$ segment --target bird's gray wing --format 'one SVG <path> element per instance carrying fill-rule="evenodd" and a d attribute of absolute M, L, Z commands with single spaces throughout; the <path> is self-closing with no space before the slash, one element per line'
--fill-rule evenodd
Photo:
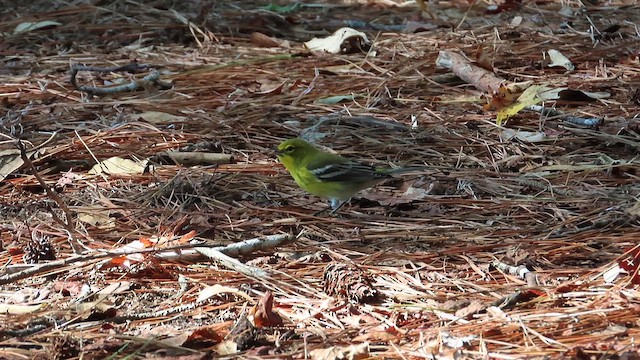
<path fill-rule="evenodd" d="M 375 167 L 365 164 L 353 161 L 346 161 L 348 162 L 336 163 L 327 165 L 323 164 L 314 164 L 312 163 L 306 168 L 322 181 L 354 181 L 358 182 L 365 181 L 369 181 L 388 178 L 390 175 L 377 171 Z"/>

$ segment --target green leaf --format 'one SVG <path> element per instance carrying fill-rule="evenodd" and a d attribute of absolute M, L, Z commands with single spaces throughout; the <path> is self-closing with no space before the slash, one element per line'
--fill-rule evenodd
<path fill-rule="evenodd" d="M 33 22 L 25 22 L 18 24 L 14 30 L 14 34 L 17 34 L 36 30 L 48 27 L 52 27 L 62 25 L 61 23 L 53 21 L 49 21 Z"/>
<path fill-rule="evenodd" d="M 317 100 L 316 102 L 322 104 L 330 105 L 339 103 L 343 101 L 352 101 L 356 98 L 355 97 L 352 93 L 351 95 L 338 95 L 329 97 L 322 99 Z"/>
<path fill-rule="evenodd" d="M 268 11 L 269 11 L 281 14 L 287 14 L 292 13 L 297 11 L 301 8 L 301 4 L 296 2 L 296 3 L 290 5 L 282 6 L 275 4 L 270 4 L 263 7 L 262 8 Z"/>

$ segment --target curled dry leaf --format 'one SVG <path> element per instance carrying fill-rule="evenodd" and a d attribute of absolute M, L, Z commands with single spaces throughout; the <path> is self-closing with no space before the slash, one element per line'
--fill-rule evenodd
<path fill-rule="evenodd" d="M 212 343 L 217 344 L 224 340 L 224 334 L 223 329 L 219 326 L 206 326 L 204 327 L 200 327 L 196 329 L 190 333 L 184 343 L 191 344 L 203 344 Z M 180 344 L 181 346 L 185 344 Z"/>
<path fill-rule="evenodd" d="M 273 295 L 270 291 L 266 291 L 263 297 L 259 300 L 258 304 L 254 307 L 252 311 L 254 324 L 256 328 L 270 327 L 275 326 L 283 326 L 283 321 L 281 316 L 273 311 Z"/>
<path fill-rule="evenodd" d="M 480 313 L 482 310 L 486 309 L 487 305 L 485 303 L 475 300 L 468 303 L 465 307 L 457 309 L 454 316 L 464 319 L 470 320 L 474 314 Z"/>
<path fill-rule="evenodd" d="M 534 143 L 543 141 L 548 139 L 547 138 L 546 134 L 542 132 L 534 132 L 518 130 L 515 130 L 507 128 L 502 131 L 502 136 L 507 140 L 517 139 L 521 141 L 529 142 Z"/>
<path fill-rule="evenodd" d="M 10 149 L 6 150 L 0 150 L 0 181 L 4 180 L 6 177 L 23 166 L 24 162 L 22 159 L 20 151 L 15 149 Z M 26 151 L 27 157 L 32 158 L 40 153 L 40 151 Z"/>
<path fill-rule="evenodd" d="M 625 210 L 625 214 L 626 213 L 632 217 L 636 218 L 640 218 L 640 201 L 636 201 L 635 204 L 634 204 Z"/>
<path fill-rule="evenodd" d="M 226 340 L 218 344 L 215 348 L 216 353 L 223 356 L 225 355 L 229 355 L 236 354 L 238 351 L 238 344 L 234 341 L 230 340 Z"/>
<path fill-rule="evenodd" d="M 204 301 L 216 295 L 225 293 L 229 293 L 245 299 L 251 302 L 253 302 L 252 298 L 244 292 L 241 291 L 233 287 L 220 285 L 221 284 L 214 284 L 214 285 L 206 287 L 200 291 L 200 292 L 196 301 L 200 302 Z"/>
<path fill-rule="evenodd" d="M 339 359 L 352 360 L 364 359 L 369 357 L 369 342 L 365 342 L 360 344 L 343 347 L 337 346 L 321 349 L 316 349 L 309 352 L 310 358 L 314 360 L 335 360 Z"/>
<path fill-rule="evenodd" d="M 94 320 L 98 320 L 107 318 L 115 316 L 117 313 L 115 306 L 110 302 L 102 300 L 98 301 L 85 302 L 77 304 L 72 308 L 81 318 L 85 320 L 89 319 Z"/>
<path fill-rule="evenodd" d="M 179 116 L 167 113 L 155 111 L 150 111 L 137 114 L 132 114 L 131 117 L 133 120 L 141 119 L 152 124 L 173 124 L 183 122 L 187 119 L 185 116 Z"/>
<path fill-rule="evenodd" d="M 508 87 L 503 84 L 502 83 L 497 90 L 493 91 L 487 103 L 488 104 L 483 105 L 483 111 L 500 110 L 505 108 L 513 104 L 515 100 L 514 94 Z"/>
<path fill-rule="evenodd" d="M 0 304 L 0 313 L 7 315 L 18 315 L 32 313 L 39 311 L 46 307 L 45 303 L 41 304 L 35 305 L 24 305 L 4 304 Z"/>
<path fill-rule="evenodd" d="M 41 29 L 56 27 L 63 24 L 58 22 L 49 20 L 37 22 L 25 22 L 18 24 L 14 30 L 14 35 L 17 34 L 33 31 Z"/>
<path fill-rule="evenodd" d="M 616 263 L 608 269 L 602 273 L 603 280 L 607 283 L 610 284 L 614 282 L 622 272 L 622 268 L 620 267 L 618 263 Z"/>
<path fill-rule="evenodd" d="M 84 207 L 79 210 L 78 220 L 90 225 L 96 227 L 100 229 L 110 229 L 115 227 L 115 218 L 110 217 L 111 212 L 110 210 L 98 205 L 93 206 Z"/>
<path fill-rule="evenodd" d="M 373 342 L 377 343 L 382 342 L 398 342 L 401 338 L 401 333 L 396 330 L 398 329 L 394 327 L 390 327 L 387 331 L 371 331 L 361 335 L 356 336 L 351 340 L 354 342 Z"/>
<path fill-rule="evenodd" d="M 262 33 L 258 32 L 253 32 L 250 36 L 251 43 L 257 46 L 262 47 L 275 47 L 290 48 L 290 44 L 287 40 L 283 40 L 268 36 Z"/>
<path fill-rule="evenodd" d="M 547 51 L 550 57 L 551 61 L 551 63 L 547 66 L 552 67 L 563 67 L 568 70 L 571 71 L 575 69 L 575 65 L 565 56 L 560 52 L 556 50 L 552 49 Z"/>
<path fill-rule="evenodd" d="M 94 165 L 88 173 L 95 175 L 102 174 L 119 175 L 142 174 L 147 166 L 148 160 L 138 161 L 116 157 L 112 157 L 105 160 L 98 164 Z"/>
<path fill-rule="evenodd" d="M 361 51 L 366 51 L 370 47 L 370 43 L 366 35 L 366 34 L 348 27 L 344 27 L 337 30 L 331 35 L 325 38 L 314 38 L 306 42 L 305 45 L 309 50 L 317 52 L 326 52 L 334 54 L 346 54 Z"/>

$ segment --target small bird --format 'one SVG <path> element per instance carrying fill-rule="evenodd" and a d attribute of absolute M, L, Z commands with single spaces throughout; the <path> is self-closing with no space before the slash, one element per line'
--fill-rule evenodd
<path fill-rule="evenodd" d="M 333 213 L 339 209 L 342 205 L 360 191 L 371 187 L 390 178 L 395 174 L 427 169 L 423 167 L 415 167 L 391 169 L 381 169 L 318 149 L 304 140 L 297 138 L 292 138 L 284 141 L 278 145 L 276 152 L 278 159 L 285 167 L 300 187 L 311 194 L 329 199 Z"/>

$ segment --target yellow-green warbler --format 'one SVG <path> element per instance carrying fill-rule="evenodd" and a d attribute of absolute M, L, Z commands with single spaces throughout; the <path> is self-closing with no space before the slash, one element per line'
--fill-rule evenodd
<path fill-rule="evenodd" d="M 334 213 L 346 201 L 353 197 L 358 192 L 390 178 L 394 174 L 425 169 L 427 167 L 418 167 L 391 169 L 381 169 L 318 149 L 302 139 L 295 138 L 283 141 L 277 148 L 276 152 L 278 158 L 301 188 L 312 194 L 329 199 Z"/>

